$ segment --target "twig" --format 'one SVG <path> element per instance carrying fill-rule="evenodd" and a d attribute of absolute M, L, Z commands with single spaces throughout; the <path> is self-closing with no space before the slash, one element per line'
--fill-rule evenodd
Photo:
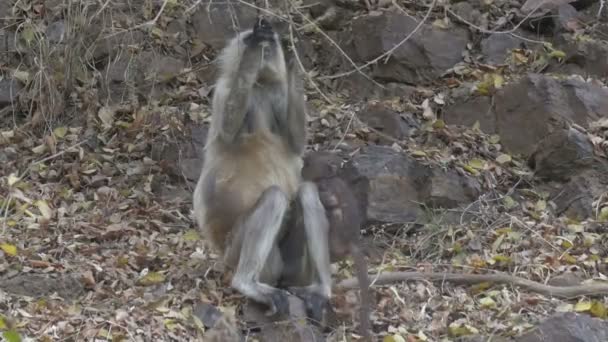
<path fill-rule="evenodd" d="M 581 296 L 591 296 L 604 295 L 608 294 L 608 283 L 604 284 L 587 284 L 572 286 L 557 286 L 547 285 L 519 277 L 503 273 L 491 274 L 469 274 L 447 273 L 431 272 L 433 273 L 413 272 L 389 272 L 378 275 L 374 285 L 385 285 L 398 282 L 409 281 L 420 281 L 424 280 L 434 282 L 442 282 L 447 281 L 455 284 L 466 285 L 478 284 L 485 282 L 518 286 L 530 291 L 547 296 L 551 296 L 564 299 L 569 299 Z M 350 289 L 359 287 L 356 278 L 349 278 L 338 283 L 336 287 L 346 288 Z"/>

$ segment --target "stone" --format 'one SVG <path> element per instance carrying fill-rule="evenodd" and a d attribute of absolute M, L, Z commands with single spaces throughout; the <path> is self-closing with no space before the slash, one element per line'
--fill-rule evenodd
<path fill-rule="evenodd" d="M 13 79 L 4 79 L 0 81 L 0 109 L 13 104 L 17 99 L 19 93 L 23 88 L 21 84 L 17 81 Z"/>
<path fill-rule="evenodd" d="M 452 27 L 446 30 L 434 27 L 425 23 L 409 40 L 395 49 L 387 60 L 372 67 L 372 74 L 375 79 L 392 82 L 402 82 L 412 84 L 430 82 L 462 60 L 462 53 L 466 50 L 466 46 L 469 41 L 469 35 L 467 30 L 457 27 Z M 399 12 L 379 12 L 379 14 L 372 13 L 355 18 L 352 24 L 352 35 L 357 61 L 366 62 L 375 58 L 390 50 L 412 32 L 418 24 L 418 20 Z"/>
<path fill-rule="evenodd" d="M 402 140 L 411 135 L 412 129 L 416 128 L 414 119 L 407 122 L 396 112 L 381 102 L 372 102 L 364 107 L 357 115 L 360 120 L 369 126 L 389 136 L 398 140 Z M 378 136 L 377 143 L 386 145 L 390 145 L 394 142 L 381 136 Z"/>
<path fill-rule="evenodd" d="M 523 47 L 522 46 L 524 41 L 521 39 L 508 34 L 504 34 L 494 33 L 483 39 L 480 44 L 482 53 L 489 64 L 499 64 L 504 63 L 506 59 L 509 55 L 511 50 Z"/>
<path fill-rule="evenodd" d="M 608 322 L 597 318 L 593 318 L 586 314 L 570 313 L 558 314 L 545 320 L 535 329 L 515 338 L 515 342 L 601 342 L 608 341 Z"/>
<path fill-rule="evenodd" d="M 464 179 L 456 173 L 445 173 L 429 168 L 410 156 L 400 153 L 389 147 L 374 145 L 361 148 L 344 166 L 338 175 L 350 184 L 361 205 L 368 222 L 391 223 L 407 223 L 416 222 L 423 213 L 422 206 L 451 208 L 470 203 L 478 196 L 479 186 L 474 180 Z"/>
<path fill-rule="evenodd" d="M 590 140 L 587 135 L 573 128 L 567 129 L 560 129 L 552 133 L 547 136 L 537 144 L 536 149 L 529 158 L 529 165 L 535 172 L 535 176 L 543 179 L 547 179 L 555 181 L 567 181 L 572 176 L 579 173 L 581 169 L 589 167 L 594 162 L 594 148 Z"/>
<path fill-rule="evenodd" d="M 206 45 L 216 50 L 223 48 L 228 40 L 235 36 L 239 32 L 252 27 L 257 17 L 257 12 L 253 7 L 235 3 L 218 2 L 203 6 L 198 6 L 198 8 L 192 15 L 191 20 L 193 24 L 194 35 L 193 39 Z"/>

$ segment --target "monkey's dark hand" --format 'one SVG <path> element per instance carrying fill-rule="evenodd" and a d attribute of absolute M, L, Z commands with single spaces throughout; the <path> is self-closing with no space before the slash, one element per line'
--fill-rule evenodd
<path fill-rule="evenodd" d="M 332 310 L 331 309 L 329 299 L 322 295 L 306 287 L 289 287 L 289 292 L 290 292 L 302 300 L 305 304 L 308 317 L 315 322 L 319 323 L 323 323 L 325 321 L 326 313 Z"/>
<path fill-rule="evenodd" d="M 272 316 L 276 314 L 283 316 L 289 314 L 289 301 L 288 299 L 289 293 L 281 289 L 277 289 L 269 294 L 270 304 L 270 308 L 264 313 L 268 316 Z"/>
<path fill-rule="evenodd" d="M 274 39 L 274 31 L 271 25 L 267 20 L 263 18 L 259 18 L 256 22 L 253 28 L 253 33 L 252 35 L 256 41 L 268 41 Z"/>

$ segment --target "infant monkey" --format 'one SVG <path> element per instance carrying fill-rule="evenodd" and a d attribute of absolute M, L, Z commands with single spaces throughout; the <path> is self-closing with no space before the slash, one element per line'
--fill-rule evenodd
<path fill-rule="evenodd" d="M 341 158 L 336 154 L 329 152 L 311 152 L 303 158 L 302 177 L 304 181 L 312 181 L 317 185 L 321 202 L 325 208 L 329 224 L 329 240 L 330 258 L 332 263 L 352 255 L 360 288 L 361 303 L 360 320 L 360 326 L 361 334 L 371 341 L 371 325 L 369 316 L 371 312 L 371 299 L 369 291 L 369 282 L 367 264 L 361 245 L 360 232 L 363 219 L 356 197 L 345 181 L 340 178 L 337 174 L 341 164 Z"/>

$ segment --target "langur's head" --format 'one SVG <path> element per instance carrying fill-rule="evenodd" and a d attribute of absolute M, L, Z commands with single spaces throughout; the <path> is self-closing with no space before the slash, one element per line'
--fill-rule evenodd
<path fill-rule="evenodd" d="M 263 84 L 267 82 L 284 82 L 287 78 L 287 70 L 284 55 L 279 36 L 266 19 L 261 18 L 257 20 L 252 29 L 247 30 L 240 33 L 232 40 L 224 50 L 222 54 L 222 65 L 224 70 L 231 71 L 226 68 L 234 68 L 242 58 L 244 49 L 262 47 L 262 53 L 259 61 L 260 67 L 257 82 Z"/>
<path fill-rule="evenodd" d="M 303 159 L 302 176 L 304 180 L 315 181 L 326 178 L 335 177 L 340 169 L 341 162 L 341 158 L 335 154 L 327 151 L 322 152 L 312 152 L 306 155 Z"/>

